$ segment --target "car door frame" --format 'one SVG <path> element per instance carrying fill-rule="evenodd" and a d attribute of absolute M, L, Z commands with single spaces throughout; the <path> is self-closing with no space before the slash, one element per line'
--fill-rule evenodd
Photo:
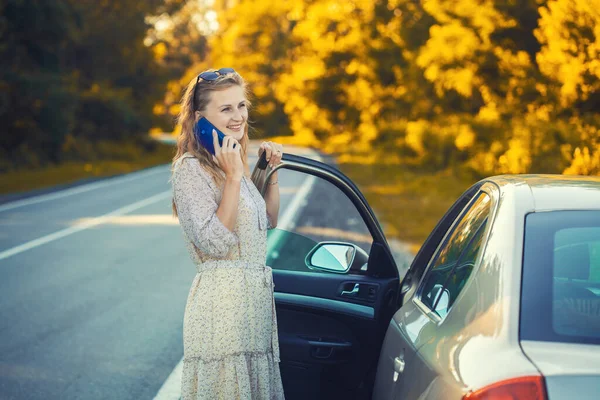
<path fill-rule="evenodd" d="M 367 269 L 367 276 L 379 278 L 384 278 L 399 277 L 398 269 L 392 253 L 380 223 L 371 207 L 362 193 L 355 183 L 339 170 L 325 163 L 289 153 L 284 153 L 282 159 L 282 163 L 273 169 L 267 174 L 267 182 L 272 174 L 280 169 L 287 169 L 307 174 L 321 178 L 332 184 L 342 191 L 351 201 L 361 216 L 373 239 L 373 243 L 369 257 L 369 263 Z M 382 257 L 387 257 L 394 267 L 385 269 L 379 262 Z M 375 248 L 375 258 L 373 253 Z"/>
<path fill-rule="evenodd" d="M 388 329 L 397 334 L 395 339 L 386 337 L 385 341 L 394 341 L 389 347 L 401 347 L 406 367 L 400 379 L 393 392 L 387 393 L 381 389 L 378 393 L 384 393 L 392 398 L 416 398 L 425 394 L 420 390 L 440 390 L 439 384 L 444 381 L 441 377 L 436 375 L 437 370 L 426 362 L 425 357 L 421 352 L 421 348 L 429 345 L 428 341 L 424 339 L 418 341 L 422 344 L 416 347 L 412 340 L 404 333 L 410 330 L 405 323 L 407 318 L 415 321 L 420 320 L 420 328 L 425 330 L 425 326 L 436 327 L 448 316 L 440 317 L 420 300 L 420 296 L 425 275 L 433 267 L 441 249 L 446 245 L 448 239 L 454 231 L 457 225 L 471 209 L 480 192 L 490 197 L 491 202 L 484 233 L 484 242 L 477 258 L 476 268 L 471 272 L 469 279 L 473 277 L 484 253 L 487 241 L 494 222 L 498 207 L 498 186 L 493 182 L 482 180 L 474 185 L 465 192 L 466 198 L 461 197 L 455 204 L 461 205 L 451 221 L 448 221 L 448 227 L 445 232 L 441 233 L 436 245 L 421 266 L 422 270 L 416 285 L 415 290 L 410 298 L 406 298 L 404 303 L 392 320 Z M 445 389 L 447 394 L 462 390 L 446 383 Z M 389 368 L 380 363 L 380 367 L 386 372 Z M 384 377 L 378 376 L 378 382 L 382 381 Z M 376 399 L 388 399 L 380 395 Z M 452 312 L 451 308 L 448 313 Z"/>
<path fill-rule="evenodd" d="M 359 213 L 373 239 L 366 270 L 364 276 L 355 273 L 345 274 L 321 274 L 314 272 L 302 272 L 279 270 L 273 270 L 275 285 L 275 300 L 277 307 L 284 307 L 300 309 L 306 313 L 337 315 L 341 319 L 355 318 L 358 322 L 362 312 L 358 307 L 348 308 L 336 302 L 338 299 L 331 297 L 319 297 L 325 287 L 331 288 L 339 279 L 352 280 L 358 282 L 387 282 L 378 293 L 374 304 L 371 319 L 376 329 L 370 332 L 371 339 L 368 343 L 373 349 L 371 356 L 372 360 L 365 361 L 367 371 L 364 377 L 372 389 L 380 349 L 387 326 L 395 310 L 399 291 L 399 272 L 383 230 L 373 211 L 359 188 L 343 173 L 330 165 L 304 157 L 285 153 L 281 164 L 267 173 L 266 181 L 276 171 L 285 169 L 320 178 L 334 185 L 348 198 Z M 353 300 L 346 300 L 351 307 Z M 292 288 L 290 282 L 295 283 L 296 288 Z M 327 307 L 335 303 L 335 307 Z"/>
<path fill-rule="evenodd" d="M 425 273 L 431 259 L 449 230 L 453 227 L 456 220 L 460 217 L 467 206 L 480 190 L 488 181 L 481 180 L 470 187 L 464 192 L 460 196 L 446 212 L 438 222 L 415 256 L 401 283 L 400 293 L 398 297 L 398 310 L 408 301 L 414 298 L 420 285 L 421 279 Z"/>

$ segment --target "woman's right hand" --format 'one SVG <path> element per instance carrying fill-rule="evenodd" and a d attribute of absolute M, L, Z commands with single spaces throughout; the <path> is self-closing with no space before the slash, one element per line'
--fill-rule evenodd
<path fill-rule="evenodd" d="M 215 130 L 213 130 L 213 141 L 215 152 L 215 156 L 221 168 L 225 173 L 228 178 L 237 179 L 241 180 L 244 168 L 243 165 L 240 152 L 241 146 L 235 139 L 230 136 L 226 136 L 223 140 L 223 147 L 219 146 L 217 134 Z"/>

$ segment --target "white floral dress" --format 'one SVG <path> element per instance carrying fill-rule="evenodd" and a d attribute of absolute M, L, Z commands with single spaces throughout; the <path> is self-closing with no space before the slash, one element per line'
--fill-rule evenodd
<path fill-rule="evenodd" d="M 221 199 L 222 191 L 194 156 L 186 152 L 174 165 L 172 179 L 174 198 L 187 247 L 197 270 L 189 293 L 185 311 L 183 331 L 184 355 L 182 390 L 182 399 L 284 399 L 279 367 L 279 350 L 271 268 L 266 265 L 266 231 L 270 228 L 264 200 L 250 179 L 244 176 L 241 183 L 238 215 L 234 232 L 228 231 L 215 214 Z"/>

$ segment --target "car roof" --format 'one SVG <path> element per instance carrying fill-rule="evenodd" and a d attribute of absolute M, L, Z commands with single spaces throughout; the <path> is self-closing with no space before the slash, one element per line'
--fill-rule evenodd
<path fill-rule="evenodd" d="M 516 189 L 525 186 L 530 189 L 527 191 L 517 191 L 522 195 L 527 192 L 533 199 L 536 211 L 559 210 L 573 210 L 600 209 L 600 176 L 551 175 L 545 175 L 541 174 L 537 175 L 505 175 L 495 176 L 485 179 L 485 181 L 490 181 L 499 186 L 501 193 L 511 191 L 517 192 Z"/>

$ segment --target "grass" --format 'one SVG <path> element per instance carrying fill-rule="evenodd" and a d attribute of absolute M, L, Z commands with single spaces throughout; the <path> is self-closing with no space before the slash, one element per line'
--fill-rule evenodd
<path fill-rule="evenodd" d="M 154 151 L 146 153 L 141 157 L 130 160 L 102 160 L 91 162 L 69 162 L 58 165 L 43 168 L 12 171 L 0 174 L 0 194 L 16 193 L 45 188 L 53 186 L 72 183 L 80 180 L 107 177 L 127 173 L 170 162 L 174 153 L 174 146 L 158 143 Z"/>
<path fill-rule="evenodd" d="M 470 186 L 475 183 L 475 179 L 463 176 L 450 170 L 434 172 L 420 171 L 411 166 L 396 163 L 392 165 L 381 163 L 356 163 L 345 161 L 338 163 L 340 169 L 359 186 L 369 203 L 373 207 L 385 230 L 386 236 L 395 238 L 411 245 L 412 250 L 416 252 L 440 219 L 457 198 Z"/>

